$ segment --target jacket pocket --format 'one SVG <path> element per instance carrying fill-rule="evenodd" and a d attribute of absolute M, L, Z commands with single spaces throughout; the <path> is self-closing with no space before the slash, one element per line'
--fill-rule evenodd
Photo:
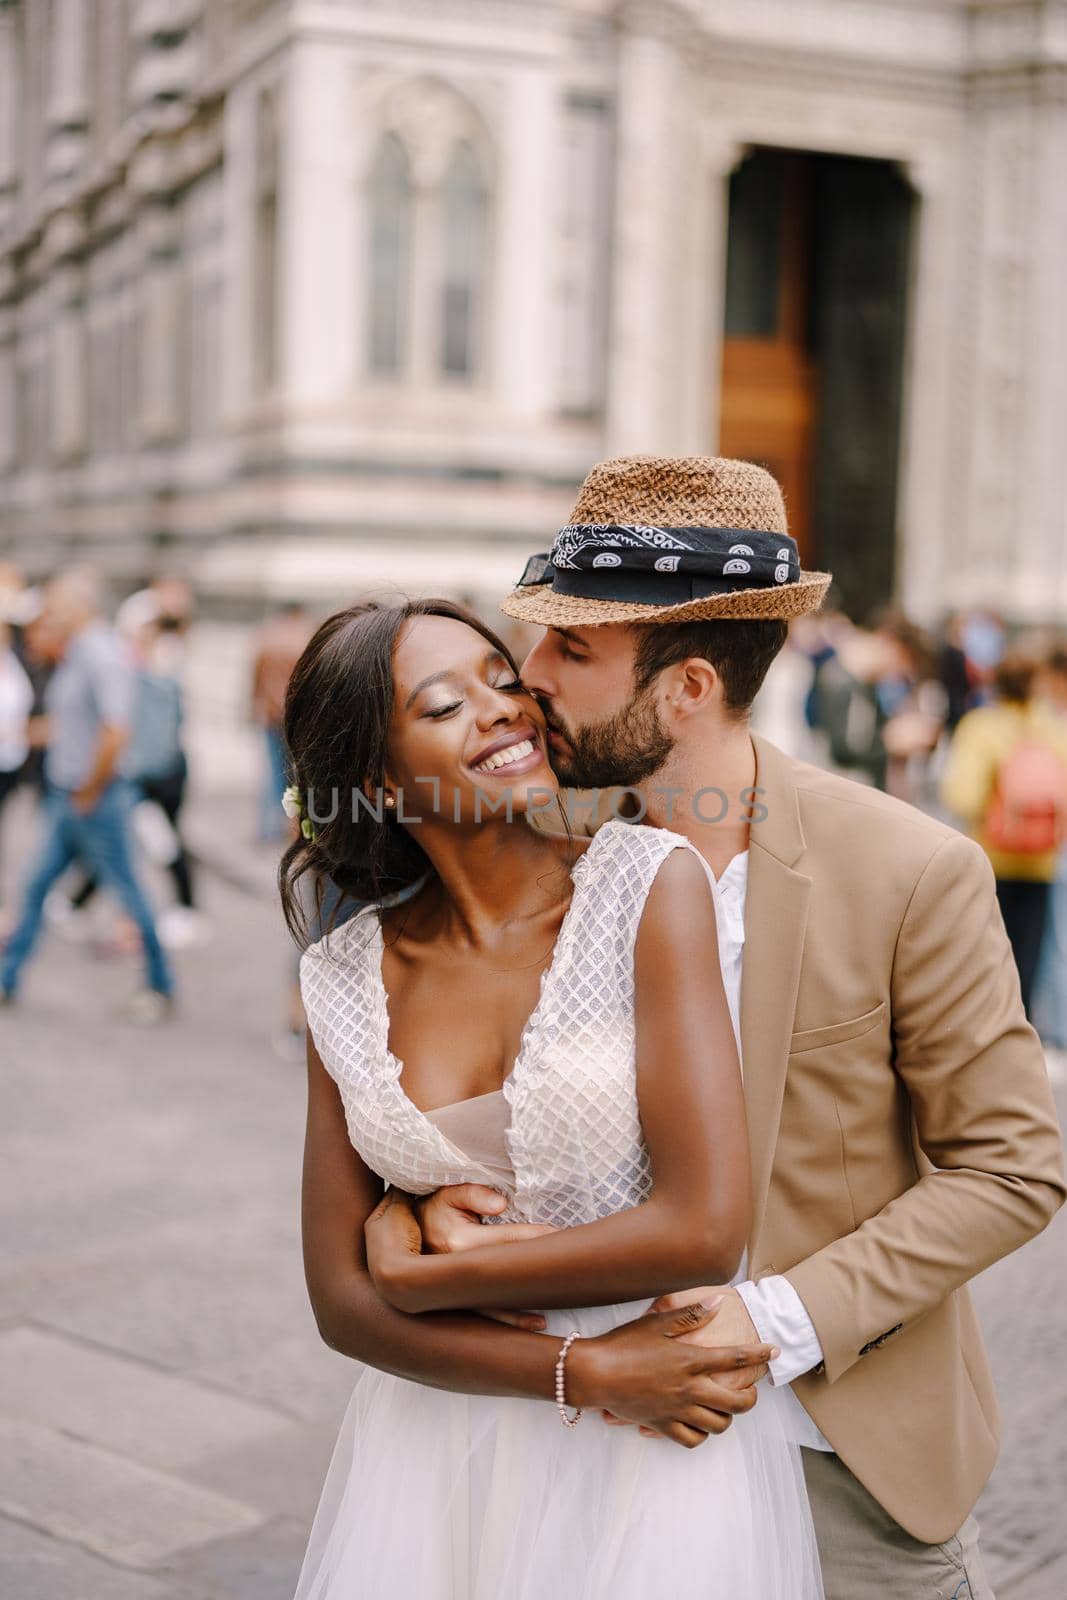
<path fill-rule="evenodd" d="M 828 1047 L 861 1037 L 878 1026 L 885 1016 L 887 1006 L 882 1001 L 873 1009 L 856 1018 L 828 1026 L 794 1032 L 791 1038 L 790 1055 Z"/>

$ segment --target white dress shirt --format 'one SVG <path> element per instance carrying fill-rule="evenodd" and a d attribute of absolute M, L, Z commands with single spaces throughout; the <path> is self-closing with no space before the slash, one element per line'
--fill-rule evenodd
<path fill-rule="evenodd" d="M 770 1381 L 777 1386 L 785 1386 L 820 1364 L 824 1357 L 818 1335 L 797 1291 L 784 1276 L 770 1275 L 755 1283 L 747 1280 L 747 1260 L 743 1260 L 734 1284 L 745 1304 L 761 1339 L 781 1349 L 781 1354 L 770 1366 Z M 720 964 L 727 1002 L 741 1057 L 740 1004 L 745 933 L 744 921 L 748 868 L 748 851 L 735 855 L 717 880 L 705 862 L 715 901 Z M 833 1449 L 790 1389 L 787 1397 L 796 1443 L 828 1452 Z"/>

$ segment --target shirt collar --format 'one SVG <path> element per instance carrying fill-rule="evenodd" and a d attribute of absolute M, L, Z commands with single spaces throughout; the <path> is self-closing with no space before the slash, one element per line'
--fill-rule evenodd
<path fill-rule="evenodd" d="M 714 883 L 716 903 L 723 925 L 724 935 L 737 945 L 744 944 L 744 918 L 747 884 L 748 862 L 748 851 L 744 850 L 734 856 L 716 879 L 709 873 Z"/>

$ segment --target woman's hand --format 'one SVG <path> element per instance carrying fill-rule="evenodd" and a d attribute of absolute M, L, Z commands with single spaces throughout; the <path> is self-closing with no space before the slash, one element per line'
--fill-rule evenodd
<path fill-rule="evenodd" d="M 713 1316 L 677 1336 L 684 1342 L 719 1351 L 771 1352 L 758 1361 L 727 1367 L 716 1380 L 720 1385 L 738 1392 L 755 1391 L 755 1386 L 769 1373 L 769 1359 L 776 1359 L 781 1351 L 763 1344 L 741 1297 L 729 1285 L 690 1290 L 659 1297 L 650 1308 L 655 1313 L 676 1312 L 695 1305 L 713 1308 Z M 604 1410 L 604 1420 L 614 1425 L 624 1425 L 624 1419 Z M 644 1425 L 640 1432 L 648 1434 L 657 1431 Z"/>
<path fill-rule="evenodd" d="M 501 1224 L 486 1232 L 482 1219 L 499 1215 L 506 1209 L 507 1201 L 502 1192 L 480 1184 L 466 1183 L 441 1189 L 415 1202 L 415 1210 L 422 1234 L 424 1250 L 433 1254 L 450 1254 L 489 1244 L 513 1243 L 542 1236 L 556 1231 L 550 1224 Z M 546 1325 L 545 1317 L 539 1313 L 517 1310 L 486 1310 L 482 1315 L 506 1325 L 534 1332 L 543 1331 Z"/>
<path fill-rule="evenodd" d="M 414 1203 L 425 1250 L 433 1254 L 449 1254 L 491 1244 L 507 1244 L 540 1237 L 557 1231 L 552 1226 L 526 1223 L 498 1225 L 486 1230 L 481 1219 L 500 1215 L 507 1208 L 507 1199 L 499 1191 L 480 1184 L 466 1183 L 441 1189 Z"/>
<path fill-rule="evenodd" d="M 730 1427 L 734 1416 L 751 1410 L 758 1398 L 752 1382 L 734 1388 L 735 1374 L 750 1373 L 766 1365 L 773 1353 L 770 1345 L 699 1347 L 692 1338 L 715 1323 L 716 1304 L 691 1304 L 672 1311 L 653 1312 L 594 1338 L 577 1340 L 567 1357 L 566 1398 L 575 1405 L 599 1408 L 617 1422 L 637 1423 L 643 1433 L 662 1436 L 690 1449 L 702 1444 L 709 1434 L 720 1434 Z"/>
<path fill-rule="evenodd" d="M 396 1305 L 415 1282 L 422 1256 L 423 1241 L 412 1197 L 391 1187 L 364 1223 L 364 1238 L 368 1270 L 379 1293 L 392 1304 Z"/>
<path fill-rule="evenodd" d="M 479 1218 L 499 1214 L 508 1203 L 502 1194 L 482 1185 L 466 1184 L 439 1191 L 421 1200 L 391 1188 L 363 1225 L 368 1268 L 378 1293 L 397 1309 L 414 1310 L 412 1295 L 417 1296 L 421 1275 L 426 1271 L 426 1251 L 430 1255 L 455 1253 L 490 1244 L 514 1243 L 557 1231 L 549 1225 L 514 1224 L 486 1230 Z M 544 1330 L 546 1320 L 539 1313 L 516 1310 L 485 1310 L 481 1314 L 510 1326 L 536 1332 Z"/>
<path fill-rule="evenodd" d="M 379 1294 L 398 1310 L 416 1310 L 419 1285 L 428 1265 L 424 1249 L 431 1244 L 424 1231 L 423 1218 L 428 1216 L 436 1246 L 429 1254 L 458 1252 L 488 1243 L 511 1243 L 557 1231 L 548 1225 L 519 1224 L 486 1230 L 477 1218 L 499 1213 L 508 1203 L 498 1192 L 479 1185 L 459 1185 L 421 1200 L 390 1188 L 363 1225 L 368 1270 Z M 499 1311 L 485 1310 L 480 1314 L 510 1326 L 540 1333 L 546 1321 L 539 1313 L 516 1310 Z"/>
<path fill-rule="evenodd" d="M 383 1300 L 366 1269 L 360 1235 L 382 1195 L 381 1183 L 352 1148 L 340 1094 L 309 1037 L 308 1122 L 304 1168 L 303 1227 L 309 1291 L 322 1337 L 331 1348 L 382 1371 L 449 1392 L 551 1401 L 560 1341 L 543 1334 L 488 1327 L 482 1315 L 402 1316 Z M 572 1347 L 567 1366 L 567 1394 L 577 1405 L 613 1411 L 619 1418 L 656 1427 L 658 1433 L 688 1445 L 697 1442 L 688 1431 L 682 1438 L 670 1431 L 679 1418 L 669 1408 L 701 1405 L 718 1412 L 720 1427 L 752 1404 L 753 1395 L 732 1393 L 715 1379 L 738 1369 L 738 1352 L 728 1349 L 698 1349 L 681 1336 L 694 1333 L 707 1318 L 683 1312 L 661 1317 L 646 1317 L 598 1338 L 581 1339 Z M 407 1234 L 401 1195 L 393 1195 L 374 1232 L 383 1241 L 392 1230 Z M 741 1351 L 741 1365 L 751 1365 L 770 1356 Z"/>

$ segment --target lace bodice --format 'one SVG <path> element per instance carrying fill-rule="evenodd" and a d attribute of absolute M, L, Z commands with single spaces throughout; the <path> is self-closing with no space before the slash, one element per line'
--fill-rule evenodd
<path fill-rule="evenodd" d="M 634 1001 L 634 945 L 643 907 L 659 866 L 676 847 L 692 848 L 682 837 L 664 830 L 612 821 L 602 827 L 573 869 L 574 892 L 549 966 L 542 977 L 539 999 L 523 1031 L 515 1064 L 503 1087 L 511 1113 L 506 1145 L 515 1174 L 515 1196 L 508 1216 L 560 1226 L 583 1224 L 642 1202 L 651 1190 L 650 1166 L 639 1123 L 636 1089 Z M 300 970 L 303 999 L 313 1040 L 342 1097 L 350 1139 L 367 1164 L 387 1182 L 417 1194 L 465 1181 L 494 1184 L 494 1176 L 465 1155 L 405 1094 L 399 1081 L 403 1065 L 388 1048 L 389 1019 L 382 970 L 382 933 L 375 908 L 367 908 L 305 951 Z"/>

